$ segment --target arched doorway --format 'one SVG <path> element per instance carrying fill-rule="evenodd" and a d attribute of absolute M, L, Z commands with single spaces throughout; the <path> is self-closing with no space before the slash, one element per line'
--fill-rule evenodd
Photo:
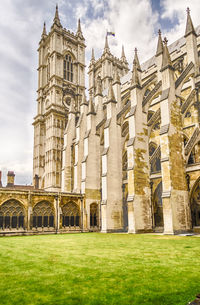
<path fill-rule="evenodd" d="M 98 217 L 99 213 L 98 212 L 98 204 L 96 203 L 92 203 L 90 206 L 90 228 L 92 228 L 93 229 L 98 227 L 98 222 L 99 224 Z"/>
<path fill-rule="evenodd" d="M 33 227 L 37 228 L 44 227 L 48 228 L 50 227 L 54 227 L 54 210 L 52 204 L 47 201 L 41 201 L 34 206 L 33 211 Z"/>
<path fill-rule="evenodd" d="M 66 204 L 62 207 L 62 227 L 80 227 L 80 210 L 77 204 L 73 202 L 70 202 Z"/>
<path fill-rule="evenodd" d="M 163 213 L 162 196 L 162 182 L 160 182 L 156 188 L 153 197 L 153 208 L 154 226 L 155 228 L 162 227 L 164 226 L 163 217 Z"/>
<path fill-rule="evenodd" d="M 18 201 L 14 199 L 10 199 L 2 204 L 0 207 L 0 229 L 14 229 L 25 228 L 25 220 L 24 222 L 25 214 L 24 209 L 21 203 Z"/>
<path fill-rule="evenodd" d="M 192 191 L 191 196 L 190 203 L 191 209 L 192 227 L 199 226 L 200 226 L 200 177 L 195 184 Z"/>

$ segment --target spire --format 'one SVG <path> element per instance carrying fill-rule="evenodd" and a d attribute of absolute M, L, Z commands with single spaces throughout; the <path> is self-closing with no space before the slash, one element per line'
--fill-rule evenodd
<path fill-rule="evenodd" d="M 105 40 L 104 53 L 107 53 L 105 52 L 110 53 L 110 51 L 108 43 L 107 35 L 106 34 Z"/>
<path fill-rule="evenodd" d="M 109 82 L 108 97 L 108 101 L 106 102 L 115 102 L 116 104 L 116 101 L 113 89 L 112 85 L 112 81 Z"/>
<path fill-rule="evenodd" d="M 158 35 L 158 40 L 157 47 L 156 56 L 158 56 L 163 53 L 163 44 L 161 35 L 161 31 L 159 28 Z"/>
<path fill-rule="evenodd" d="M 115 83 L 121 84 L 120 79 L 117 68 L 117 66 L 115 70 L 113 84 L 117 84 Z"/>
<path fill-rule="evenodd" d="M 59 17 L 58 9 L 58 5 L 56 3 L 56 8 L 55 15 L 54 19 L 53 24 L 55 24 L 59 27 L 61 27 L 61 25 Z"/>
<path fill-rule="evenodd" d="M 191 9 L 187 8 L 187 20 L 186 25 L 185 36 L 183 37 L 187 37 L 189 34 L 193 33 L 191 34 L 194 34 L 196 37 L 197 35 L 194 28 L 190 14 L 190 10 Z"/>
<path fill-rule="evenodd" d="M 47 36 L 46 29 L 46 25 L 44 21 L 42 36 L 41 34 L 42 38 L 45 38 Z"/>
<path fill-rule="evenodd" d="M 131 87 L 140 87 L 140 83 L 138 73 L 137 63 L 135 58 L 134 57 L 133 64 L 132 76 L 131 83 Z"/>
<path fill-rule="evenodd" d="M 89 100 L 88 112 L 87 115 L 92 114 L 97 114 L 95 112 L 92 96 L 92 95 L 91 93 Z"/>
<path fill-rule="evenodd" d="M 83 38 L 81 27 L 81 24 L 80 19 L 79 17 L 78 22 L 77 32 L 76 35 L 79 36 L 82 40 Z"/>
<path fill-rule="evenodd" d="M 173 68 L 170 56 L 167 45 L 167 41 L 168 42 L 166 37 L 165 36 L 163 43 L 164 41 L 163 55 L 162 60 L 162 64 L 161 71 L 167 68 L 169 68 L 173 69 Z"/>
<path fill-rule="evenodd" d="M 80 17 L 78 20 L 78 27 L 77 32 L 82 32 L 81 29 Z"/>
<path fill-rule="evenodd" d="M 92 51 L 91 58 L 90 62 L 93 63 L 95 62 L 94 49 L 92 47 Z"/>
<path fill-rule="evenodd" d="M 141 72 L 142 71 L 140 65 L 137 53 L 137 48 L 135 48 L 134 62 L 135 61 L 136 62 L 137 70 Z"/>
<path fill-rule="evenodd" d="M 122 61 L 126 61 L 126 58 L 124 50 L 124 46 L 122 45 L 121 59 Z"/>
<path fill-rule="evenodd" d="M 100 95 L 102 95 L 102 85 L 100 76 L 98 74 L 97 81 L 96 92 L 95 96 Z"/>

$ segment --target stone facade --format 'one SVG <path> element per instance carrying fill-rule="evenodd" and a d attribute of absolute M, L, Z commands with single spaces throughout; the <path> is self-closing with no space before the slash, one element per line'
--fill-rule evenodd
<path fill-rule="evenodd" d="M 33 170 L 35 187 L 40 189 L 28 191 L 5 189 L 0 189 L 0 225 L 2 232 L 12 229 L 12 221 L 16 224 L 16 219 L 9 218 L 11 226 L 7 225 L 6 213 L 14 199 L 19 204 L 19 213 L 24 213 L 25 232 L 33 233 L 55 231 L 67 232 L 71 230 L 88 231 L 115 232 L 125 231 L 130 233 L 151 232 L 162 232 L 166 234 L 173 234 L 192 231 L 200 232 L 200 104 L 199 100 L 200 72 L 200 26 L 195 29 L 188 9 L 185 35 L 168 47 L 166 37 L 163 41 L 159 30 L 156 55 L 141 65 L 135 49 L 132 70 L 130 73 L 123 48 L 121 59 L 112 56 L 106 37 L 105 45 L 102 56 L 95 61 L 93 49 L 89 69 L 89 101 L 85 94 L 85 42 L 79 21 L 76 35 L 61 27 L 57 7 L 55 17 L 49 34 L 44 27 L 38 50 L 39 54 L 38 111 L 34 121 L 34 166 Z M 22 217 L 17 221 L 22 225 Z M 47 212 L 40 212 L 45 210 L 45 203 Z M 38 203 L 38 208 L 33 210 Z"/>

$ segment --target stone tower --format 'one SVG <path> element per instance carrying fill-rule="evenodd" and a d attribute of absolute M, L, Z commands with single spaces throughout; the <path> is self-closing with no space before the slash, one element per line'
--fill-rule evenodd
<path fill-rule="evenodd" d="M 64 130 L 68 120 L 68 113 L 71 104 L 77 116 L 79 112 L 81 97 L 85 89 L 85 40 L 82 34 L 80 20 L 78 22 L 78 26 L 76 34 L 65 29 L 61 24 L 58 11 L 58 7 L 56 6 L 55 16 L 49 33 L 47 35 L 45 23 L 38 49 L 39 56 L 38 83 L 37 114 L 34 119 L 34 149 L 33 172 L 33 176 L 39 178 L 39 188 L 43 188 L 50 191 L 58 191 L 61 187 L 61 178 L 62 156 Z"/>
<path fill-rule="evenodd" d="M 97 85 L 97 78 L 100 77 L 102 81 L 102 88 L 103 90 L 107 88 L 108 88 L 110 80 L 114 78 L 114 75 L 117 70 L 119 77 L 121 77 L 128 73 L 129 69 L 124 50 L 124 46 L 122 46 L 122 50 L 121 57 L 120 59 L 116 57 L 111 54 L 108 42 L 108 40 L 107 35 L 105 39 L 105 44 L 102 56 L 97 60 L 95 60 L 94 54 L 94 50 L 92 50 L 92 54 L 88 72 L 89 76 L 89 92 L 93 94 L 94 97 L 96 95 Z"/>

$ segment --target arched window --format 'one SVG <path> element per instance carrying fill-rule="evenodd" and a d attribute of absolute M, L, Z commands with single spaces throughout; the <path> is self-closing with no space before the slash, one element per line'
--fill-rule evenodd
<path fill-rule="evenodd" d="M 200 226 L 200 180 L 199 178 L 196 182 L 192 191 L 190 200 L 191 208 L 192 226 Z"/>
<path fill-rule="evenodd" d="M 71 55 L 67 54 L 65 57 L 64 62 L 64 68 L 63 75 L 65 80 L 69 80 L 67 81 L 73 82 L 73 61 Z"/>
<path fill-rule="evenodd" d="M 154 225 L 156 227 L 163 227 L 164 223 L 163 222 L 163 214 L 162 197 L 162 182 L 160 182 L 155 190 L 153 197 L 153 207 Z"/>
<path fill-rule="evenodd" d="M 152 142 L 150 142 L 149 147 L 149 156 L 152 156 L 155 151 L 157 148 L 157 147 L 156 143 Z"/>
<path fill-rule="evenodd" d="M 54 213 L 52 205 L 48 202 L 46 201 L 42 201 L 40 202 L 34 206 L 33 211 L 33 227 L 53 227 L 54 225 Z"/>
<path fill-rule="evenodd" d="M 90 227 L 97 227 L 98 225 L 98 207 L 97 203 L 92 203 L 90 206 Z"/>
<path fill-rule="evenodd" d="M 193 148 L 188 159 L 188 164 L 191 164 L 200 163 L 200 140 Z"/>
<path fill-rule="evenodd" d="M 154 173 L 160 172 L 161 170 L 161 154 L 160 145 L 155 151 L 150 158 L 150 170 L 151 174 Z"/>
<path fill-rule="evenodd" d="M 70 203 L 65 204 L 62 209 L 62 226 L 65 227 L 75 227 L 73 226 L 79 227 L 80 225 L 80 211 L 78 205 L 73 202 L 68 202 Z"/>
<path fill-rule="evenodd" d="M 24 228 L 24 210 L 22 206 L 17 200 L 12 199 L 7 201 L 0 206 L 0 228 L 3 229 L 9 228 L 9 229 L 13 228 L 17 229 L 20 228 Z"/>

